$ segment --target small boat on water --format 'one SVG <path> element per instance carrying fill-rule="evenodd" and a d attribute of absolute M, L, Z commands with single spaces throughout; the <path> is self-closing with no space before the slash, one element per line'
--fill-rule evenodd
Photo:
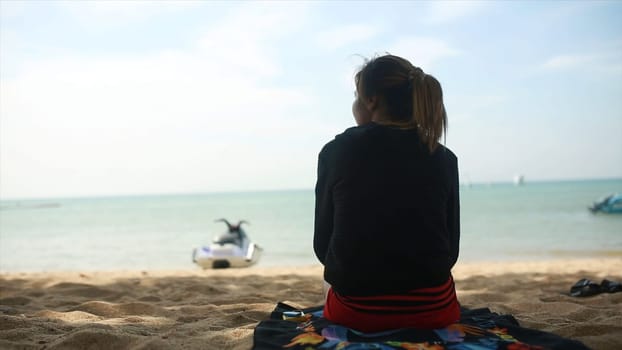
<path fill-rule="evenodd" d="M 525 180 L 524 175 L 520 174 L 516 175 L 515 175 L 513 179 L 513 182 L 515 186 L 520 186 L 524 185 Z"/>
<path fill-rule="evenodd" d="M 600 212 L 607 213 L 622 213 L 622 194 L 612 194 L 594 203 L 589 209 L 594 213 Z"/>
<path fill-rule="evenodd" d="M 212 269 L 235 267 L 247 267 L 253 265 L 258 262 L 263 249 L 252 241 L 241 227 L 242 224 L 249 223 L 243 220 L 234 225 L 229 222 L 225 219 L 219 219 L 218 222 L 224 222 L 228 228 L 226 232 L 214 238 L 213 242 L 209 245 L 194 249 L 192 254 L 193 262 L 205 269 L 214 268 Z"/>

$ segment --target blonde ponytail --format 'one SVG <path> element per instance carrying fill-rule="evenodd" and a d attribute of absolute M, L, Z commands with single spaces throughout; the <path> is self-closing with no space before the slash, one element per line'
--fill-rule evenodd
<path fill-rule="evenodd" d="M 412 91 L 413 95 L 413 119 L 417 127 L 419 136 L 424 144 L 428 146 L 430 153 L 434 151 L 438 145 L 438 141 L 446 131 L 447 121 L 447 117 L 444 105 L 441 86 L 437 79 L 430 75 L 421 72 L 421 79 L 414 78 Z"/>

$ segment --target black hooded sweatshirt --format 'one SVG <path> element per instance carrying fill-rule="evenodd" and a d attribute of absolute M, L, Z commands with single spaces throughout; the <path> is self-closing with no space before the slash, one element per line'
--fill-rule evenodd
<path fill-rule="evenodd" d="M 315 211 L 314 248 L 316 256 L 324 266 L 324 277 L 336 292 L 342 295 L 361 296 L 405 293 L 414 289 L 437 286 L 446 282 L 458 257 L 460 232 L 459 215 L 459 192 L 457 158 L 448 148 L 440 145 L 431 153 L 428 147 L 422 143 L 415 129 L 403 129 L 372 123 L 350 128 L 325 145 L 319 155 Z"/>

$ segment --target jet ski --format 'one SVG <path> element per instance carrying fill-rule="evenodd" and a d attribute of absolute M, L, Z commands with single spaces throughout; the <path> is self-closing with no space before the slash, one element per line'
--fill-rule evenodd
<path fill-rule="evenodd" d="M 256 244 L 252 242 L 240 225 L 249 223 L 241 219 L 237 224 L 232 224 L 225 219 L 220 219 L 215 222 L 224 222 L 227 226 L 228 230 L 224 233 L 215 237 L 210 245 L 194 249 L 192 255 L 194 264 L 195 263 L 204 269 L 214 269 L 234 267 L 247 267 L 257 263 L 262 253 L 263 249 Z"/>
<path fill-rule="evenodd" d="M 606 197 L 594 203 L 589 209 L 594 213 L 598 212 L 609 213 L 622 213 L 622 194 L 613 194 Z"/>

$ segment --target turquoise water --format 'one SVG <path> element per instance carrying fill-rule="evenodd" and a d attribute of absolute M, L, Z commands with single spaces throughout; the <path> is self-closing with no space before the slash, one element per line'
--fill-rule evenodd
<path fill-rule="evenodd" d="M 196 269 L 191 260 L 192 249 L 208 242 L 226 228 L 213 220 L 224 217 L 233 222 L 243 218 L 251 223 L 245 230 L 265 251 L 259 266 L 302 265 L 317 263 L 312 251 L 314 197 L 312 190 L 266 192 L 95 198 L 0 201 L 0 271 L 101 270 L 124 269 Z M 622 215 L 591 214 L 587 208 L 592 202 L 608 194 L 622 191 L 622 179 L 612 180 L 528 183 L 521 187 L 508 184 L 461 186 L 461 261 L 527 260 L 574 256 L 608 255 L 622 257 Z"/>

